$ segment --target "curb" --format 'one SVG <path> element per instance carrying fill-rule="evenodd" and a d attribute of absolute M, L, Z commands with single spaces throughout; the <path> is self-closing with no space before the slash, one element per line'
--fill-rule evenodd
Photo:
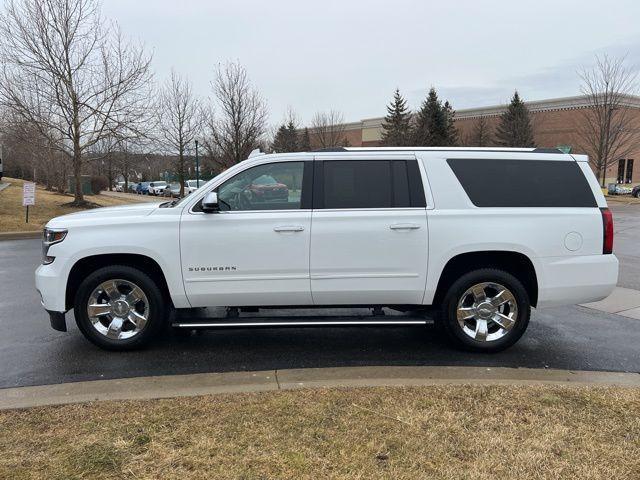
<path fill-rule="evenodd" d="M 6 232 L 0 233 L 0 241 L 7 240 L 35 239 L 42 238 L 42 233 L 41 229 L 36 231 L 26 231 L 10 232 Z"/>
<path fill-rule="evenodd" d="M 39 386 L 0 389 L 0 410 L 111 400 L 143 400 L 228 393 L 259 392 L 305 388 L 454 385 L 548 385 L 640 387 L 640 373 L 630 373 L 531 369 L 523 368 L 449 367 L 354 367 L 322 368 L 175 375 L 92 381 Z"/>

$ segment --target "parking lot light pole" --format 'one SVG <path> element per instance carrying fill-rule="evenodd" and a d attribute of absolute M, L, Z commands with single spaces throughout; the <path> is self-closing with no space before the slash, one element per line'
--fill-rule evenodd
<path fill-rule="evenodd" d="M 199 188 L 199 166 L 198 147 L 198 141 L 196 138 L 195 143 L 195 152 L 196 172 L 196 188 Z"/>

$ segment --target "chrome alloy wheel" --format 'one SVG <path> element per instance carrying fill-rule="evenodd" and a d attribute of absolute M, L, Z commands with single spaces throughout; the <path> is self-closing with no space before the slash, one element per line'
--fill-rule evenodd
<path fill-rule="evenodd" d="M 485 282 L 474 285 L 463 293 L 457 305 L 457 319 L 460 327 L 465 334 L 476 341 L 489 342 L 497 340 L 505 336 L 514 326 L 518 318 L 517 302 L 512 292 L 502 285 L 491 282 Z"/>
<path fill-rule="evenodd" d="M 111 339 L 122 340 L 131 338 L 139 333 L 146 325 L 149 315 L 149 302 L 144 292 L 136 285 L 128 280 L 118 279 L 104 281 L 94 289 L 89 298 L 87 305 L 87 315 L 93 327 L 101 334 Z"/>

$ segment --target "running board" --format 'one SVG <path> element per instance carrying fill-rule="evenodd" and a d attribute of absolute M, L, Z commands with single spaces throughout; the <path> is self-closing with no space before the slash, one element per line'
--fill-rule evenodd
<path fill-rule="evenodd" d="M 263 328 L 286 327 L 307 327 L 340 326 L 346 327 L 355 326 L 396 326 L 419 325 L 425 325 L 429 323 L 427 320 L 362 320 L 351 321 L 346 320 L 342 321 L 291 321 L 269 322 L 202 322 L 195 323 L 181 322 L 172 323 L 172 327 L 190 329 L 211 329 L 234 328 Z"/>

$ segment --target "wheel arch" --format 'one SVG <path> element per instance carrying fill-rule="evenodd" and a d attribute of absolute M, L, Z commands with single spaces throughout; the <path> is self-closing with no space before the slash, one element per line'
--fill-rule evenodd
<path fill-rule="evenodd" d="M 68 276 L 65 295 L 65 305 L 67 310 L 73 307 L 75 295 L 83 279 L 92 272 L 102 267 L 114 265 L 124 265 L 136 268 L 148 275 L 155 281 L 164 296 L 172 302 L 170 293 L 164 272 L 158 263 L 152 258 L 148 256 L 140 254 L 133 254 L 114 253 L 110 254 L 101 254 L 84 257 L 78 260 L 72 267 Z"/>
<path fill-rule="evenodd" d="M 495 250 L 497 251 L 478 251 L 461 253 L 448 260 L 440 275 L 433 301 L 434 306 L 440 304 L 449 288 L 460 276 L 468 272 L 482 268 L 495 268 L 503 270 L 513 275 L 521 281 L 529 296 L 531 305 L 536 307 L 538 299 L 538 276 L 533 263 L 528 256 L 520 252 Z"/>

